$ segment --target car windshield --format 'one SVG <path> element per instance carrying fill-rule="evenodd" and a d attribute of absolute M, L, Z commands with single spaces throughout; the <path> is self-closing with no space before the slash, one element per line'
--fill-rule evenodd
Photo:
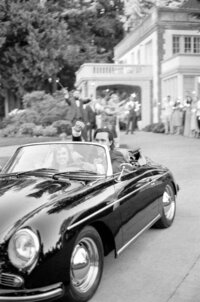
<path fill-rule="evenodd" d="M 83 173 L 91 172 L 102 175 L 107 173 L 108 166 L 107 161 L 106 149 L 102 146 L 88 143 L 84 143 L 50 143 L 30 145 L 24 146 L 18 149 L 18 150 L 15 154 L 11 163 L 6 170 L 6 173 L 14 173 L 21 172 L 32 171 L 40 169 L 55 169 L 55 173 L 64 172 L 77 172 L 79 171 Z"/>

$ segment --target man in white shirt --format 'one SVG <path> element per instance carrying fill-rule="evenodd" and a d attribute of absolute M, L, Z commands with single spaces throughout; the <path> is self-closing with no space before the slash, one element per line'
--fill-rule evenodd
<path fill-rule="evenodd" d="M 172 96 L 168 95 L 164 102 L 164 105 L 162 109 L 163 109 L 163 120 L 165 127 L 165 133 L 168 134 L 173 134 L 172 118 L 173 108 L 173 102 L 171 101 L 171 97 Z"/>
<path fill-rule="evenodd" d="M 130 98 L 128 102 L 127 103 L 125 108 L 128 112 L 127 119 L 128 117 L 126 129 L 126 133 L 127 135 L 130 130 L 132 135 L 133 134 L 134 134 L 136 123 L 136 118 L 135 103 L 134 99 L 131 95 Z M 130 128 L 131 126 L 131 130 Z"/>

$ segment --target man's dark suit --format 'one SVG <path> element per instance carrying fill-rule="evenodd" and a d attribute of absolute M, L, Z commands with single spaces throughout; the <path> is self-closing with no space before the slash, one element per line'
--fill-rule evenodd
<path fill-rule="evenodd" d="M 69 98 L 71 99 L 66 99 L 67 104 L 68 102 L 69 107 L 67 112 L 66 119 L 70 121 L 73 127 L 74 124 L 75 126 L 76 121 L 83 121 L 86 125 L 87 123 L 86 116 L 84 110 L 83 105 L 88 103 L 90 101 L 89 99 L 85 100 L 84 101 L 80 99 L 76 99 L 73 97 Z M 87 131 L 86 127 L 85 127 L 82 132 L 82 135 L 85 141 L 87 141 Z"/>
<path fill-rule="evenodd" d="M 85 118 L 87 131 L 87 137 L 89 141 L 92 141 L 92 130 L 95 129 L 96 129 L 96 115 L 92 108 L 91 107 L 89 103 L 88 105 L 86 105 L 84 109 L 83 108 L 85 114 Z"/>
<path fill-rule="evenodd" d="M 121 164 L 126 162 L 126 161 L 122 153 L 121 152 L 114 149 L 109 151 L 111 152 L 110 153 L 111 161 L 113 169 L 113 173 L 117 173 L 121 171 L 121 167 L 120 166 Z"/>
<path fill-rule="evenodd" d="M 67 120 L 71 121 L 72 125 L 74 125 L 77 120 L 81 120 L 81 121 L 85 122 L 84 117 L 83 104 L 82 100 L 79 100 L 80 104 L 78 108 L 75 98 L 70 98 L 72 99 L 68 99 L 67 102 L 69 106 L 69 107 L 66 118 L 67 118 Z"/>

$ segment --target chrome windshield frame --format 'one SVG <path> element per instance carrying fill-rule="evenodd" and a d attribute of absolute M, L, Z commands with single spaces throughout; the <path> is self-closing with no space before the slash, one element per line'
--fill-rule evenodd
<path fill-rule="evenodd" d="M 107 171 L 106 176 L 112 176 L 113 174 L 112 164 L 111 161 L 109 149 L 106 145 L 103 145 L 95 142 L 69 141 L 49 141 L 51 142 L 46 142 L 32 143 L 26 144 L 19 146 L 3 168 L 0 173 L 3 174 L 5 173 L 5 175 L 11 166 L 15 158 L 21 149 L 24 148 L 39 145 L 39 146 L 50 145 L 55 145 L 53 144 L 60 145 L 77 145 L 81 144 L 86 145 L 91 145 L 98 146 L 104 149 L 105 151 L 107 163 Z"/>

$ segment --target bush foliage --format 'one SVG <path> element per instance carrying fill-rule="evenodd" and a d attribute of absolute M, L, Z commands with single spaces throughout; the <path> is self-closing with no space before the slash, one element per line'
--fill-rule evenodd
<path fill-rule="evenodd" d="M 23 99 L 24 110 L 15 110 L 9 114 L 9 116 L 2 121 L 1 126 L 1 136 L 7 137 L 8 136 L 22 135 L 37 136 L 55 136 L 60 134 L 64 131 L 67 135 L 71 134 L 71 123 L 65 119 L 68 109 L 68 105 L 65 101 L 61 91 L 53 95 L 47 94 L 43 91 L 34 91 L 34 92 L 26 94 Z"/>
<path fill-rule="evenodd" d="M 52 126 L 57 129 L 57 132 L 58 134 L 65 133 L 69 135 L 71 134 L 71 122 L 66 120 L 58 120 L 54 122 L 53 122 Z"/>
<path fill-rule="evenodd" d="M 143 131 L 149 132 L 160 133 L 164 133 L 165 131 L 164 124 L 162 123 L 152 123 L 154 124 L 147 125 L 147 126 L 143 128 Z"/>
<path fill-rule="evenodd" d="M 49 94 L 47 94 L 43 91 L 35 91 L 24 96 L 23 101 L 25 111 L 23 114 L 23 119 L 32 119 L 31 122 L 33 122 L 37 125 L 49 126 L 50 125 L 54 122 L 60 120 L 64 120 L 68 109 L 68 106 L 65 101 L 64 98 L 65 97 L 61 98 L 58 94 L 53 96 Z"/>

